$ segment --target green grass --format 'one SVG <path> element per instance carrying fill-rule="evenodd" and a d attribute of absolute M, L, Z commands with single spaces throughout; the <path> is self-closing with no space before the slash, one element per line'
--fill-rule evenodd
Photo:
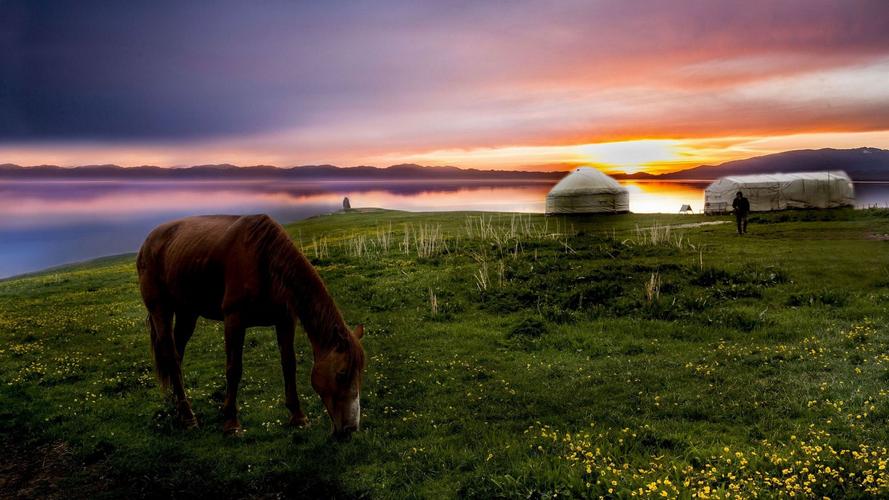
<path fill-rule="evenodd" d="M 184 378 L 202 428 L 182 431 L 154 379 L 132 256 L 123 256 L 0 282 L 0 428 L 17 447 L 63 440 L 82 464 L 65 483 L 74 492 L 103 478 L 105 495 L 271 495 L 402 497 L 630 496 L 824 495 L 853 497 L 889 494 L 885 444 L 889 439 L 889 243 L 871 237 L 889 232 L 889 212 L 877 210 L 823 212 L 789 212 L 752 217 L 749 236 L 737 237 L 731 224 L 664 229 L 670 225 L 728 220 L 701 216 L 635 215 L 562 219 L 510 214 L 369 212 L 317 217 L 287 226 L 290 233 L 322 275 L 351 325 L 365 323 L 368 364 L 362 395 L 362 431 L 345 445 L 330 441 L 328 420 L 307 379 L 312 357 L 304 335 L 298 335 L 299 389 L 313 426 L 303 431 L 289 428 L 274 332 L 260 328 L 249 331 L 240 399 L 246 434 L 242 439 L 224 438 L 218 411 L 224 393 L 222 325 L 202 319 L 185 355 Z"/>

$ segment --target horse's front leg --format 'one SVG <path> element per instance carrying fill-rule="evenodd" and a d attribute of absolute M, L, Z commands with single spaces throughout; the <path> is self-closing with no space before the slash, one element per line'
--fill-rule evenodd
<path fill-rule="evenodd" d="M 223 430 L 225 434 L 238 435 L 243 431 L 238 418 L 237 393 L 243 370 L 242 363 L 245 330 L 238 314 L 225 316 L 226 380 L 226 397 L 222 409 L 224 420 Z"/>
<path fill-rule="evenodd" d="M 284 381 L 285 397 L 285 405 L 291 413 L 290 424 L 297 427 L 303 427 L 308 425 L 308 419 L 301 408 L 296 387 L 296 359 L 294 349 L 294 332 L 295 326 L 292 321 L 282 321 L 276 327 L 277 340 L 279 348 Z"/>

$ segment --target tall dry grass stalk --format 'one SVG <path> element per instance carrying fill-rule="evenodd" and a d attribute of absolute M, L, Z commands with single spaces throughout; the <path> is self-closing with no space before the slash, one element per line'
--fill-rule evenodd
<path fill-rule="evenodd" d="M 481 263 L 481 267 L 474 273 L 474 277 L 479 291 L 487 291 L 489 284 L 489 279 L 488 275 L 487 262 L 483 261 Z"/>
<path fill-rule="evenodd" d="M 329 254 L 329 247 L 328 240 L 326 236 L 322 236 L 317 238 L 314 235 L 312 238 L 312 250 L 313 254 L 316 259 L 321 259 L 326 258 Z"/>
<path fill-rule="evenodd" d="M 433 317 L 438 315 L 438 305 L 437 298 L 431 286 L 429 292 L 430 310 Z"/>
<path fill-rule="evenodd" d="M 650 279 L 646 282 L 645 289 L 646 299 L 649 304 L 656 302 L 659 300 L 661 284 L 661 279 L 658 271 L 651 274 Z"/>
<path fill-rule="evenodd" d="M 640 228 L 637 224 L 633 236 L 623 242 L 639 246 L 666 246 L 673 247 L 677 249 L 690 248 L 694 251 L 695 247 L 691 242 L 686 239 L 682 233 L 674 233 L 670 225 L 662 225 L 656 222 L 651 227 Z"/>
<path fill-rule="evenodd" d="M 347 240 L 348 247 L 346 252 L 351 256 L 360 258 L 368 255 L 368 249 L 367 236 L 363 234 L 359 234 L 353 236 Z"/>
<path fill-rule="evenodd" d="M 378 248 L 382 253 L 387 254 L 389 253 L 392 242 L 392 223 L 390 222 L 386 228 L 377 227 L 376 232 L 376 243 Z"/>
<path fill-rule="evenodd" d="M 411 245 L 410 232 L 411 226 L 405 222 L 402 241 L 400 245 L 400 249 L 403 254 L 409 254 L 411 250 Z"/>
<path fill-rule="evenodd" d="M 421 224 L 416 232 L 414 232 L 414 243 L 418 257 L 429 257 L 437 253 L 441 248 L 442 238 L 440 225 L 425 224 Z"/>

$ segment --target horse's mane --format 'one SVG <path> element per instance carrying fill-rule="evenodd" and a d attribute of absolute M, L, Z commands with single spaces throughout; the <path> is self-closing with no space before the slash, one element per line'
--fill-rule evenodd
<path fill-rule="evenodd" d="M 323 350 L 334 349 L 348 354 L 349 376 L 355 371 L 360 373 L 365 363 L 363 349 L 345 323 L 339 310 L 321 278 L 308 260 L 295 246 L 282 226 L 267 216 L 254 216 L 246 225 L 246 244 L 256 252 L 261 271 L 267 272 L 267 284 L 274 294 L 286 301 L 300 319 L 312 342 Z"/>

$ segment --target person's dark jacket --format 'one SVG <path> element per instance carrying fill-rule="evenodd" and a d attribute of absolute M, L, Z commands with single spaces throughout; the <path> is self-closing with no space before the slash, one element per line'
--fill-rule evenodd
<path fill-rule="evenodd" d="M 748 199 L 744 197 L 739 198 L 735 198 L 733 201 L 733 207 L 735 215 L 747 215 L 750 211 L 750 204 Z"/>

